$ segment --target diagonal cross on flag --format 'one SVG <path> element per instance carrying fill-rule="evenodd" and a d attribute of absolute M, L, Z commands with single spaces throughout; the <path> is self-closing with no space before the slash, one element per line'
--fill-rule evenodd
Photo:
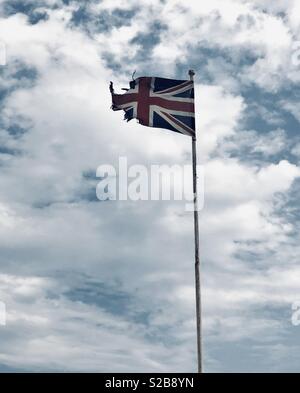
<path fill-rule="evenodd" d="M 193 137 L 195 136 L 195 121 L 194 98 L 194 82 L 191 80 L 178 80 L 154 77 L 141 77 L 130 82 L 130 89 L 123 94 L 115 94 L 112 82 L 110 88 L 112 96 L 112 109 L 116 111 L 121 110 L 125 110 L 125 118 L 128 121 L 134 118 L 138 119 L 140 124 L 151 127 L 168 129 L 177 132 Z"/>

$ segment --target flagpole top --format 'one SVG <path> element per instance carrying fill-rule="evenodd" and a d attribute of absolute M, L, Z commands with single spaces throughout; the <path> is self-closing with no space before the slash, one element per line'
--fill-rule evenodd
<path fill-rule="evenodd" d="M 192 82 L 194 79 L 195 71 L 193 70 L 189 70 L 188 75 L 189 73 L 190 79 Z"/>

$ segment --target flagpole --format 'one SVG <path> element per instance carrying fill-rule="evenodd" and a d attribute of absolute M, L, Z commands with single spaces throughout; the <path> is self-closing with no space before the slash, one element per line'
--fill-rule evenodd
<path fill-rule="evenodd" d="M 202 360 L 203 362 L 202 353 L 202 326 L 201 303 L 201 283 L 200 266 L 199 243 L 199 223 L 198 210 L 197 187 L 197 158 L 196 135 L 196 126 L 195 128 L 195 135 L 192 139 L 192 150 L 193 172 L 193 183 L 194 205 L 194 226 L 195 248 L 195 280 L 196 302 L 196 311 L 197 333 L 197 347 L 198 369 L 198 373 L 203 373 Z M 189 71 L 190 80 L 194 81 L 195 72 L 192 70 Z"/>

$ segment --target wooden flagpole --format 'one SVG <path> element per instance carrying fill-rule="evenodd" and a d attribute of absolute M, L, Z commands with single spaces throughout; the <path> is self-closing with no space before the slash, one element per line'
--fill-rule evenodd
<path fill-rule="evenodd" d="M 196 139 L 196 126 L 195 128 L 195 135 L 192 139 L 192 150 L 193 172 L 193 183 L 194 205 L 194 226 L 195 248 L 195 279 L 196 301 L 196 311 L 197 333 L 197 346 L 198 368 L 198 373 L 203 373 L 202 361 L 203 363 L 202 352 L 202 326 L 201 303 L 201 283 L 200 266 L 199 243 L 199 223 L 198 210 L 197 187 L 197 162 Z M 189 71 L 190 80 L 194 81 L 195 72 L 192 70 Z"/>

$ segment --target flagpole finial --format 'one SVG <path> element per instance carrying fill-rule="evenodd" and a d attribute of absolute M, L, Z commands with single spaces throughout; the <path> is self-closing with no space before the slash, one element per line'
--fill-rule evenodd
<path fill-rule="evenodd" d="M 191 71 L 190 69 L 188 73 L 190 77 L 191 82 L 192 81 L 194 80 L 195 71 L 191 69 Z"/>

